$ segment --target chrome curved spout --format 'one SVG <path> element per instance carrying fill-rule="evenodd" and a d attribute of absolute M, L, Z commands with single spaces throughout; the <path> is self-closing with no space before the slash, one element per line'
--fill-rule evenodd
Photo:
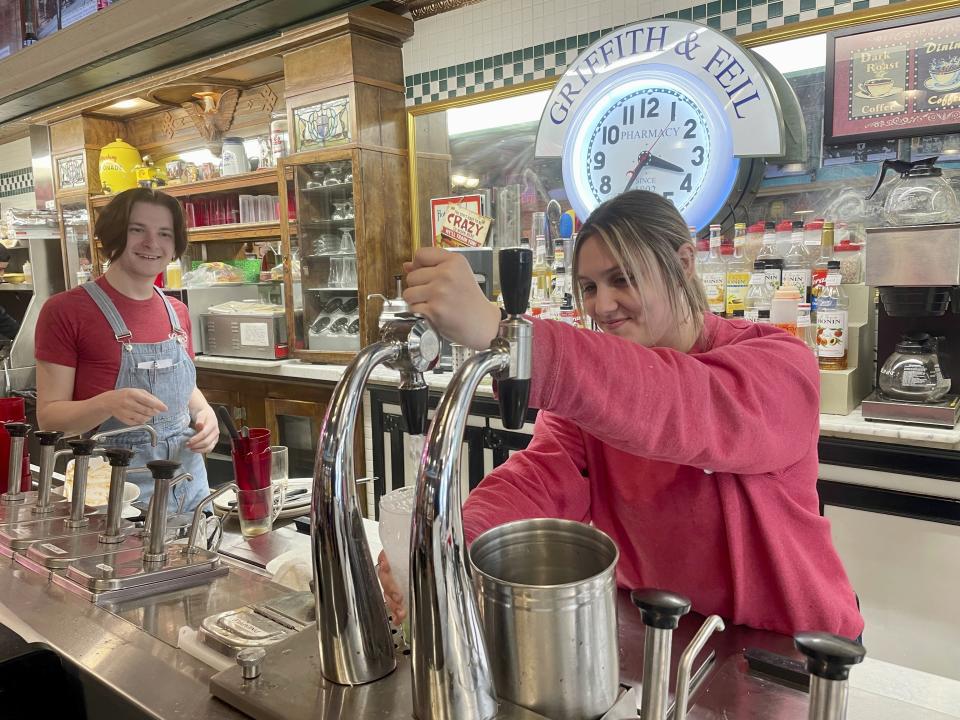
<path fill-rule="evenodd" d="M 403 371 L 421 372 L 435 364 L 440 349 L 436 334 L 425 320 L 412 316 L 385 324 L 379 341 L 363 349 L 348 366 L 330 401 L 319 439 L 315 464 L 311 516 L 311 544 L 321 673 L 329 681 L 343 685 L 356 685 L 374 681 L 392 672 L 396 665 L 392 635 L 357 503 L 353 462 L 354 430 L 364 387 L 373 369 L 383 362 Z"/>
<path fill-rule="evenodd" d="M 472 356 L 457 370 L 440 402 L 430 428 L 418 476 L 411 535 L 410 582 L 410 604 L 412 671 L 414 714 L 419 720 L 488 720 L 498 713 L 497 695 L 470 573 L 461 512 L 460 453 L 471 400 L 482 378 L 491 373 L 499 382 L 501 412 L 505 425 L 514 428 L 522 425 L 531 374 L 532 350 L 532 324 L 521 316 L 529 294 L 532 258 L 529 250 L 505 249 L 500 251 L 500 275 L 505 303 L 511 315 L 500 324 L 499 334 L 488 349 Z"/>
<path fill-rule="evenodd" d="M 151 446 L 156 448 L 158 441 L 158 434 L 152 426 L 145 424 L 140 425 L 128 426 L 100 432 L 93 434 L 90 439 L 97 443 L 106 438 L 112 437 L 138 431 L 146 431 L 151 439 Z"/>

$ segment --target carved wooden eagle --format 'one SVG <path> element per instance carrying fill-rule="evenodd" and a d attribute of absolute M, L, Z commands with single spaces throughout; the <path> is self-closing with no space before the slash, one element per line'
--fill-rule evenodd
<path fill-rule="evenodd" d="M 193 94 L 201 101 L 190 101 L 182 103 L 181 107 L 185 109 L 210 149 L 219 155 L 222 138 L 231 126 L 239 99 L 240 93 L 239 89 L 229 89 L 221 93 L 206 91 Z"/>

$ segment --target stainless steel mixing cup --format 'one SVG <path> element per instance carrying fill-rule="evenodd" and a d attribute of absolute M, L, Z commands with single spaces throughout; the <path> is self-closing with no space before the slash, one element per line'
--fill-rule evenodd
<path fill-rule="evenodd" d="M 556 519 L 533 519 L 509 523 L 492 529 L 477 538 L 470 551 L 474 582 L 498 696 L 557 720 L 586 720 L 601 717 L 617 700 L 619 681 L 615 569 L 619 554 L 616 545 L 605 533 L 582 523 Z"/>

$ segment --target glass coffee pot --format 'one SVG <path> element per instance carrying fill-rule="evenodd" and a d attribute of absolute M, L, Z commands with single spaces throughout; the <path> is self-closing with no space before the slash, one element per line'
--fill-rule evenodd
<path fill-rule="evenodd" d="M 960 219 L 960 204 L 952 187 L 943 176 L 941 168 L 934 165 L 938 158 L 933 157 L 912 162 L 896 160 L 884 160 L 875 186 L 866 199 L 872 198 L 883 184 L 887 171 L 892 169 L 901 175 L 890 184 L 883 208 L 883 218 L 889 225 L 900 226 L 956 222 Z"/>
<path fill-rule="evenodd" d="M 941 339 L 925 333 L 906 335 L 897 343 L 895 352 L 888 357 L 881 368 L 879 380 L 881 394 L 886 398 L 911 402 L 930 403 L 939 401 L 947 394 L 951 386 L 950 378 L 944 377 L 938 355 L 938 344 Z"/>

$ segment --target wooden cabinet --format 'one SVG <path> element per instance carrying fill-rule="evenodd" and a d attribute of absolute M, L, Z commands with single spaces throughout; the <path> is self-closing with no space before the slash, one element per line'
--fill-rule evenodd
<path fill-rule="evenodd" d="M 245 424 L 252 427 L 265 427 L 271 430 L 272 443 L 287 446 L 289 450 L 289 477 L 312 477 L 317 445 L 322 424 L 334 387 L 334 383 L 319 383 L 315 381 L 281 380 L 263 376 L 197 369 L 197 384 L 211 405 L 223 404 L 231 411 L 238 409 L 243 411 Z M 357 419 L 354 447 L 355 468 L 364 468 L 363 418 L 361 410 Z M 221 440 L 213 460 L 224 458 L 229 462 L 229 443 L 225 428 L 221 428 Z M 365 491 L 361 488 L 359 494 L 361 509 L 365 511 Z M 217 476 L 232 470 L 228 467 L 218 469 Z M 225 450 L 220 449 L 226 443 Z"/>

